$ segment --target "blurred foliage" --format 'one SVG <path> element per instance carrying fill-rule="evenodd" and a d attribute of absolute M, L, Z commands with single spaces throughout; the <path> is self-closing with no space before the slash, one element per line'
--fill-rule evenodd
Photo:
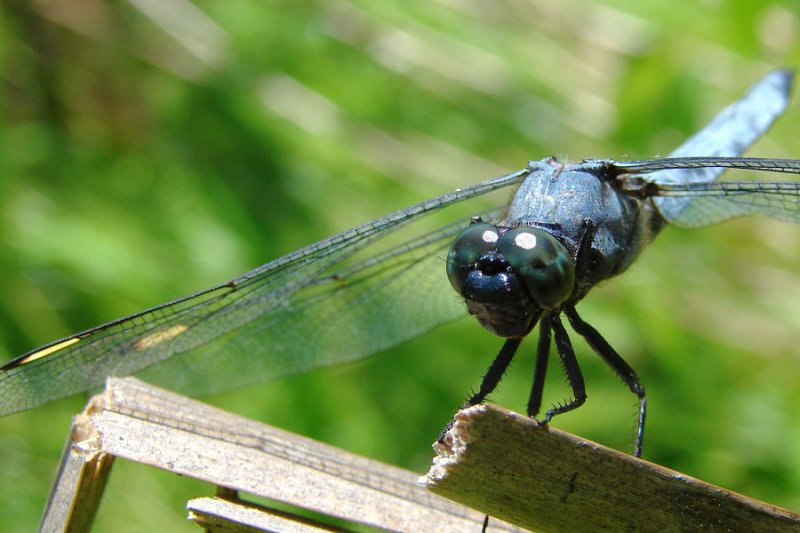
<path fill-rule="evenodd" d="M 530 2 L 246 2 L 11 0 L 0 6 L 0 62 L 2 105 L 0 145 L 0 361 L 8 359 L 51 340 L 209 286 L 335 232 L 453 188 L 521 168 L 529 158 L 642 157 L 667 153 L 770 69 L 798 64 L 800 22 L 795 2 L 562 0 Z M 768 220 L 744 219 L 693 232 L 667 229 L 628 274 L 595 290 L 579 308 L 640 374 L 650 395 L 645 458 L 795 511 L 800 509 L 800 278 L 800 229 Z M 501 343 L 470 320 L 462 320 L 358 364 L 323 370 L 204 400 L 244 415 L 420 472 L 427 470 L 431 442 L 488 365 Z M 0 420 L 0 490 L 4 504 L 3 531 L 31 531 L 37 524 L 71 417 L 86 399 L 74 398 Z M 185 499 L 213 490 L 197 482 L 118 461 L 96 522 L 97 531 L 193 530 L 183 519 Z M 555 421 L 557 426 L 623 450 L 630 450 L 635 400 L 581 341 L 575 340 L 590 394 L 586 406 Z M 800 122 L 796 102 L 751 155 L 799 157 Z M 494 401 L 522 410 L 530 383 L 533 343 L 527 341 Z M 545 401 L 560 401 L 566 393 L 559 371 L 553 367 Z"/>

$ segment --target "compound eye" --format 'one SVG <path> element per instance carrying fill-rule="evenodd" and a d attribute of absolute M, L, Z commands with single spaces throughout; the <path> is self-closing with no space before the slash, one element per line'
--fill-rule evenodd
<path fill-rule="evenodd" d="M 495 249 L 499 236 L 497 228 L 491 224 L 480 222 L 471 224 L 460 233 L 453 242 L 447 257 L 447 274 L 452 286 L 460 293 L 469 271 L 469 266 L 478 261 L 483 254 Z"/>
<path fill-rule="evenodd" d="M 564 302 L 572 292 L 575 278 L 574 265 L 566 249 L 557 239 L 542 229 L 529 227 L 517 227 L 506 232 L 498 240 L 497 247 L 508 263 L 520 278 L 535 303 L 542 309 L 552 309 Z"/>

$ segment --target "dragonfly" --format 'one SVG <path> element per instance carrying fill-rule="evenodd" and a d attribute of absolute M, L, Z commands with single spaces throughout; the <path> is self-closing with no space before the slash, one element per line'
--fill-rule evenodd
<path fill-rule="evenodd" d="M 787 108 L 793 72 L 779 69 L 767 75 L 667 157 L 640 161 L 588 160 L 567 166 L 552 157 L 529 163 L 525 169 L 443 194 L 329 237 L 210 288 L 55 341 L 17 357 L 0 367 L 0 416 L 33 408 L 50 401 L 100 388 L 108 376 L 136 375 L 152 383 L 189 395 L 209 394 L 367 357 L 470 313 L 488 330 L 506 340 L 468 405 L 480 403 L 493 391 L 524 338 L 538 325 L 536 368 L 527 413 L 535 418 L 541 408 L 545 373 L 553 340 L 573 396 L 546 411 L 542 423 L 579 406 L 586 400 L 585 384 L 561 315 L 639 398 L 634 454 L 641 455 L 646 415 L 646 392 L 635 372 L 599 333 L 578 315 L 576 305 L 596 284 L 624 272 L 665 225 L 696 228 L 742 215 L 759 214 L 800 223 L 800 183 L 789 181 L 722 181 L 717 178 L 728 168 L 800 174 L 799 160 L 740 157 Z M 422 231 L 401 243 L 381 246 L 394 231 L 450 206 L 516 185 L 511 204 L 456 220 L 434 231 Z"/>

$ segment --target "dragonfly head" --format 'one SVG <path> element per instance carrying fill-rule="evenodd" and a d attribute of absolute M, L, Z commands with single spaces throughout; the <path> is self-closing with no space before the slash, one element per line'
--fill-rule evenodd
<path fill-rule="evenodd" d="M 527 334 L 544 311 L 555 309 L 570 297 L 575 281 L 574 265 L 565 247 L 554 237 L 541 228 L 522 226 L 511 228 L 498 227 L 476 219 L 457 236 L 448 253 L 447 272 L 451 285 L 466 300 L 470 313 L 475 315 L 483 326 L 501 337 L 515 337 Z"/>

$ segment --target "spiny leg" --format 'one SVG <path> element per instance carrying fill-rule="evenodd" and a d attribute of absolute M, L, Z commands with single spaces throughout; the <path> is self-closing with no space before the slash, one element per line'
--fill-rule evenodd
<path fill-rule="evenodd" d="M 595 329 L 580 318 L 573 306 L 564 307 L 564 312 L 568 318 L 573 329 L 585 338 L 587 342 L 592 348 L 613 370 L 639 399 L 637 431 L 634 446 L 634 453 L 635 457 L 641 457 L 646 413 L 646 397 L 644 388 L 635 372 Z"/>
<path fill-rule="evenodd" d="M 521 338 L 508 338 L 490 366 L 481 383 L 479 391 L 471 396 L 461 407 L 468 407 L 482 403 L 488 395 L 494 391 L 505 372 L 511 361 L 522 340 Z M 437 440 L 441 443 L 445 441 L 445 434 L 452 428 L 453 420 L 451 420 L 440 434 Z"/>
<path fill-rule="evenodd" d="M 542 422 L 546 424 L 556 415 L 575 409 L 584 403 L 586 398 L 584 380 L 567 333 L 562 324 L 556 311 L 548 317 L 554 332 L 556 346 L 569 384 L 573 392 L 574 398 L 562 404 L 556 405 L 547 411 Z"/>
<path fill-rule="evenodd" d="M 465 406 L 472 406 L 483 402 L 488 395 L 496 388 L 505 372 L 522 340 L 522 338 L 508 338 L 498 354 L 490 366 L 481 383 L 479 391 L 466 401 Z"/>
<path fill-rule="evenodd" d="M 544 385 L 548 361 L 551 342 L 551 328 L 549 319 L 546 317 L 542 317 L 539 328 L 539 339 L 535 366 L 533 383 L 528 403 L 527 414 L 533 418 L 538 414 L 541 407 Z"/>

